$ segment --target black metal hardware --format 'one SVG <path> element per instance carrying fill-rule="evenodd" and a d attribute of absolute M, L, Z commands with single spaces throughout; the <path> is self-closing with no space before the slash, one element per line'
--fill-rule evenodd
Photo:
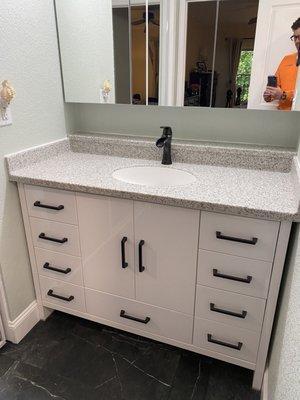
<path fill-rule="evenodd" d="M 68 302 L 72 302 L 70 301 L 74 300 L 74 296 L 65 297 L 60 295 L 55 294 L 51 288 L 47 293 L 48 296 L 63 300 Z"/>
<path fill-rule="evenodd" d="M 35 201 L 34 204 L 35 207 L 38 207 L 48 209 L 59 211 L 64 209 L 64 205 L 54 206 L 43 204 L 39 201 Z"/>
<path fill-rule="evenodd" d="M 225 279 L 241 282 L 245 283 L 250 284 L 252 280 L 252 276 L 247 276 L 247 278 L 243 278 L 230 275 L 226 275 L 226 274 L 219 273 L 217 269 L 213 269 L 213 276 Z"/>
<path fill-rule="evenodd" d="M 126 261 L 125 248 L 125 244 L 127 241 L 128 240 L 127 237 L 123 237 L 121 241 L 121 252 L 122 264 L 122 268 L 124 268 L 128 267 L 128 263 Z"/>
<path fill-rule="evenodd" d="M 236 242 L 243 243 L 251 245 L 255 245 L 258 241 L 258 239 L 254 237 L 251 239 L 246 239 L 234 237 L 223 235 L 221 232 L 217 231 L 216 234 L 216 238 L 218 239 L 230 241 Z"/>
<path fill-rule="evenodd" d="M 142 239 L 139 243 L 139 272 L 142 272 L 146 269 L 145 268 L 143 265 L 143 257 L 142 248 L 145 243 L 144 239 L 143 241 Z"/>
<path fill-rule="evenodd" d="M 64 274 L 67 274 L 71 272 L 71 268 L 61 269 L 55 267 L 51 267 L 49 263 L 47 261 L 43 266 L 43 268 L 49 270 L 57 272 Z"/>
<path fill-rule="evenodd" d="M 39 238 L 45 240 L 54 242 L 62 244 L 66 243 L 68 240 L 68 238 L 59 239 L 51 237 L 46 236 L 45 233 L 40 233 Z"/>
<path fill-rule="evenodd" d="M 140 323 L 147 324 L 150 322 L 150 317 L 146 317 L 145 319 L 142 319 L 128 315 L 127 316 L 125 310 L 121 310 L 120 315 L 120 317 L 131 320 L 135 321 Z"/>
<path fill-rule="evenodd" d="M 233 349 L 238 350 L 240 351 L 243 345 L 243 343 L 239 341 L 237 345 L 221 341 L 217 340 L 218 339 L 213 339 L 212 334 L 207 334 L 207 338 L 208 342 L 210 342 L 216 344 Z"/>
<path fill-rule="evenodd" d="M 162 126 L 161 129 L 163 129 L 163 133 L 161 137 L 156 142 L 156 146 L 159 148 L 163 148 L 163 155 L 162 164 L 167 165 L 171 165 L 172 163 L 171 149 L 172 135 L 172 128 L 167 126 Z"/>
<path fill-rule="evenodd" d="M 239 318 L 245 319 L 246 315 L 247 315 L 247 311 L 242 311 L 242 313 L 237 313 L 230 311 L 222 309 L 215 307 L 215 305 L 214 303 L 210 303 L 210 310 L 214 312 L 215 312 L 232 316 Z"/>

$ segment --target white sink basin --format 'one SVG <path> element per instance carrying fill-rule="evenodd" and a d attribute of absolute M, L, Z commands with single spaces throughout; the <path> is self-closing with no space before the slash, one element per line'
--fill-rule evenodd
<path fill-rule="evenodd" d="M 113 178 L 117 179 L 121 181 L 129 183 L 155 187 L 168 186 L 186 185 L 194 183 L 197 180 L 195 176 L 185 171 L 168 167 L 137 166 L 133 167 L 125 168 L 117 170 L 112 174 Z"/>

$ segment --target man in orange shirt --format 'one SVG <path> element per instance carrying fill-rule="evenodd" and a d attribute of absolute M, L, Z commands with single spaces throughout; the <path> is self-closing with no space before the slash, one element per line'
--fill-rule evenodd
<path fill-rule="evenodd" d="M 292 26 L 293 34 L 290 39 L 294 42 L 298 53 L 293 53 L 288 55 L 284 57 L 279 66 L 276 73 L 277 81 L 277 87 L 273 87 L 267 86 L 266 90 L 264 93 L 264 99 L 267 103 L 275 100 L 279 100 L 278 110 L 290 111 L 292 108 L 292 106 L 297 78 L 298 70 L 297 64 L 300 47 L 300 18 L 298 18 Z"/>

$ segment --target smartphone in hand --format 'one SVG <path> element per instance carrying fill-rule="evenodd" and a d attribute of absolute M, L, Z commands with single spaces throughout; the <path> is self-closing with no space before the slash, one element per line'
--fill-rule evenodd
<path fill-rule="evenodd" d="M 272 87 L 276 87 L 278 86 L 277 81 L 277 77 L 272 75 L 267 77 L 269 78 L 268 79 L 267 86 Z"/>

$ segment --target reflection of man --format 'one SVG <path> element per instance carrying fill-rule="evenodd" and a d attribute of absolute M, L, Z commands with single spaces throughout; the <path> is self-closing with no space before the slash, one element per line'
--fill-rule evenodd
<path fill-rule="evenodd" d="M 264 93 L 264 99 L 267 103 L 275 100 L 279 100 L 278 109 L 287 111 L 291 110 L 294 94 L 296 84 L 297 76 L 298 69 L 296 65 L 300 46 L 300 18 L 298 18 L 292 26 L 293 34 L 290 39 L 294 42 L 298 52 L 290 54 L 284 57 L 279 66 L 276 73 L 277 81 L 277 87 L 273 87 L 267 86 L 266 90 Z"/>

